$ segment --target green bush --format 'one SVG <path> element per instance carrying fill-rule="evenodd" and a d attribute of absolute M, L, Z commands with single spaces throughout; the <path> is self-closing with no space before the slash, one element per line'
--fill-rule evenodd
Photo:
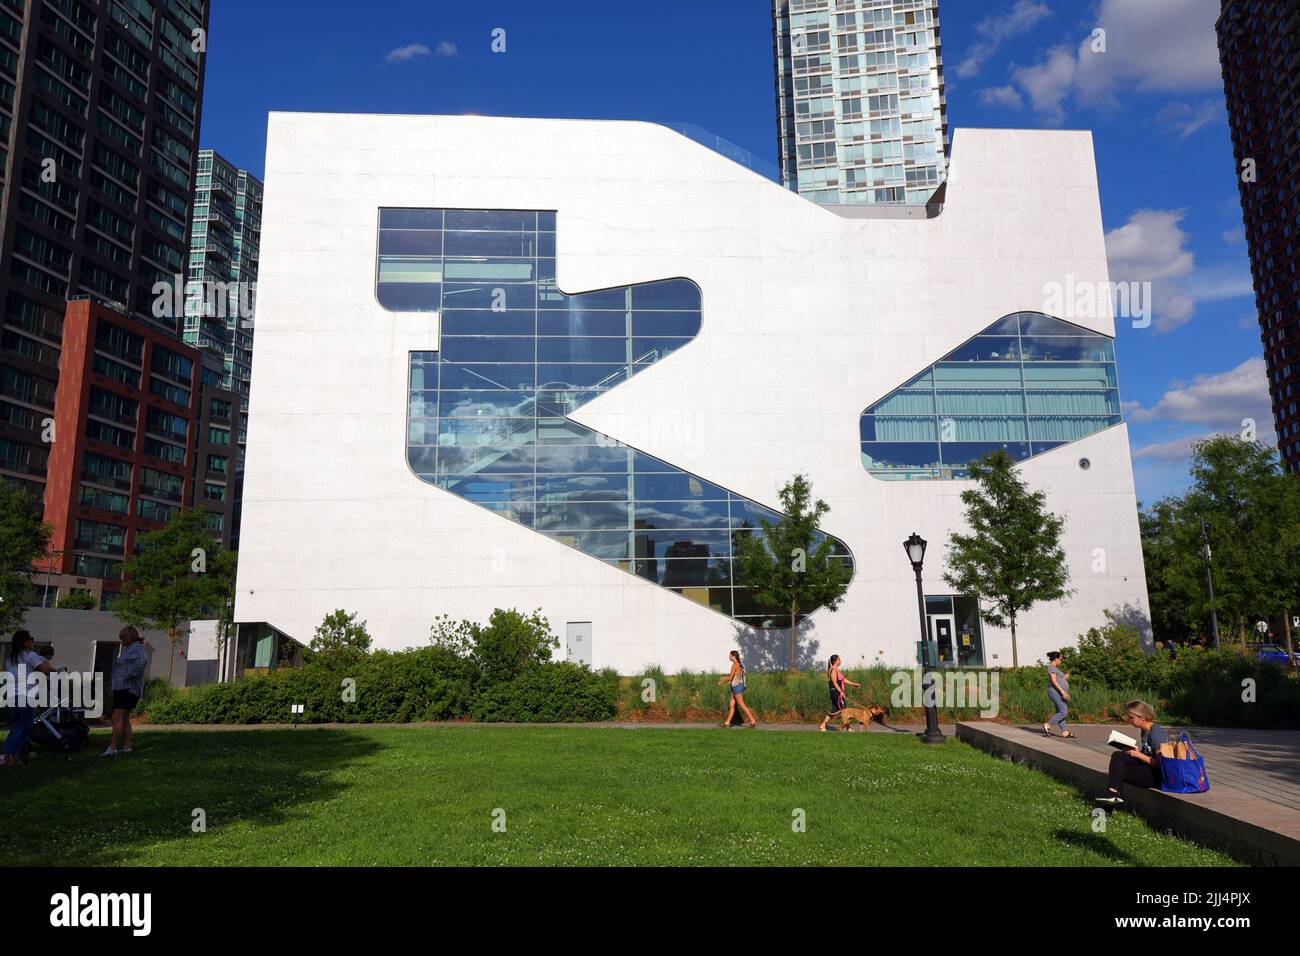
<path fill-rule="evenodd" d="M 294 720 L 291 705 L 304 704 L 304 713 L 295 719 L 308 723 L 335 722 L 360 723 L 428 721 L 468 718 L 517 721 L 586 721 L 612 718 L 617 697 L 617 678 L 612 672 L 597 674 L 574 664 L 549 662 L 551 649 L 557 645 L 543 617 L 497 609 L 486 625 L 441 619 L 434 626 L 432 646 L 367 654 L 352 641 L 346 653 L 315 653 L 302 667 L 278 670 L 224 684 L 206 685 L 166 694 L 159 693 L 146 710 L 154 723 L 280 723 Z M 330 617 L 349 625 L 352 617 L 339 610 Z"/>
<path fill-rule="evenodd" d="M 1214 726 L 1235 727 L 1291 728 L 1300 727 L 1300 683 L 1281 665 L 1246 656 L 1236 649 L 1209 650 L 1191 649 L 1179 653 L 1166 688 L 1169 709 L 1190 723 Z"/>
<path fill-rule="evenodd" d="M 479 693 L 473 702 L 472 717 L 480 721 L 540 722 L 595 721 L 612 719 L 617 711 L 618 677 L 612 670 L 595 673 L 582 666 L 567 662 L 556 662 L 531 668 L 512 681 L 493 684 Z"/>
<path fill-rule="evenodd" d="M 1135 687 L 1162 688 L 1168 683 L 1173 664 L 1170 652 L 1163 650 L 1148 652 L 1143 647 L 1140 634 L 1129 625 L 1112 619 L 1105 626 L 1090 629 L 1078 638 L 1077 646 L 1062 648 L 1061 669 L 1071 674 L 1071 681 L 1080 680 L 1113 688 Z"/>

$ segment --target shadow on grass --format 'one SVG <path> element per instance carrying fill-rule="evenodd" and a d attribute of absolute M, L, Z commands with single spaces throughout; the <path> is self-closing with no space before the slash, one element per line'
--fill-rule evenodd
<path fill-rule="evenodd" d="M 376 739 L 353 732 L 307 729 L 275 731 L 179 732 L 137 732 L 133 754 L 100 759 L 108 735 L 94 733 L 86 750 L 71 757 L 40 752 L 25 768 L 0 770 L 0 794 L 9 806 L 20 805 L 24 811 L 7 816 L 0 864 L 37 866 L 130 864 L 142 858 L 142 848 L 190 836 L 196 808 L 205 811 L 208 835 L 237 823 L 272 826 L 308 812 L 309 804 L 333 799 L 352 785 L 334 774 L 385 749 Z"/>
<path fill-rule="evenodd" d="M 1108 838 L 1095 833 L 1081 833 L 1058 828 L 1054 834 L 1056 839 L 1075 848 L 1093 853 L 1114 862 L 1132 866 L 1140 865 L 1138 861 L 1129 853 L 1119 848 Z"/>

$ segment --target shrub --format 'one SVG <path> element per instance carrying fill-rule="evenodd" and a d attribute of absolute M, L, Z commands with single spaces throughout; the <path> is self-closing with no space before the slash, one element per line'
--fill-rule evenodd
<path fill-rule="evenodd" d="M 567 662 L 556 662 L 532 668 L 512 681 L 489 685 L 475 697 L 472 710 L 473 719 L 481 721 L 543 722 L 608 720 L 615 716 L 618 693 L 618 676 L 612 671 L 593 672 L 585 667 Z"/>
<path fill-rule="evenodd" d="M 1077 646 L 1062 648 L 1062 669 L 1071 674 L 1071 681 L 1094 682 L 1112 688 L 1138 687 L 1143 688 L 1161 688 L 1167 683 L 1173 662 L 1168 651 L 1147 652 L 1143 647 L 1140 634 L 1128 624 L 1111 619 L 1105 626 L 1090 629 L 1078 638 Z"/>
<path fill-rule="evenodd" d="M 96 597 L 91 592 L 86 590 L 74 589 L 56 600 L 55 607 L 61 609 L 93 610 L 97 608 L 98 604 Z"/>
<path fill-rule="evenodd" d="M 372 641 L 366 629 L 366 621 L 357 622 L 357 614 L 338 609 L 326 616 L 315 632 L 305 656 L 308 661 L 312 660 L 335 664 L 351 661 L 369 652 Z"/>
<path fill-rule="evenodd" d="M 176 694 L 176 690 L 166 678 L 156 677 L 147 680 L 144 684 L 139 706 L 139 711 L 147 715 L 151 709 L 165 701 L 170 699 Z"/>

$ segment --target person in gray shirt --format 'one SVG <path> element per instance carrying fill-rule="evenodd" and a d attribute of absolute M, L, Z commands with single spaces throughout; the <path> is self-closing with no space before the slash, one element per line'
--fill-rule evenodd
<path fill-rule="evenodd" d="M 1166 730 L 1156 723 L 1154 709 L 1144 701 L 1132 700 L 1126 706 L 1125 720 L 1141 732 L 1139 747 L 1112 753 L 1108 773 L 1108 791 L 1097 799 L 1100 803 L 1112 805 L 1123 803 L 1120 793 L 1122 783 L 1149 788 L 1158 788 L 1162 782 L 1162 771 L 1159 754 L 1159 747 L 1170 742 L 1170 738 Z"/>
<path fill-rule="evenodd" d="M 149 664 L 149 657 L 138 631 L 134 626 L 126 626 L 119 633 L 119 640 L 122 644 L 122 649 L 113 664 L 111 683 L 112 697 L 112 734 L 110 745 L 100 756 L 109 756 L 132 752 L 132 730 L 130 714 L 143 692 L 144 676 Z"/>
<path fill-rule="evenodd" d="M 1061 655 L 1059 651 L 1048 652 L 1048 697 L 1056 712 L 1042 728 L 1047 736 L 1054 736 L 1051 728 L 1054 723 L 1059 727 L 1061 738 L 1078 738 L 1066 729 L 1065 721 L 1068 714 L 1069 690 L 1069 675 L 1060 669 Z"/>

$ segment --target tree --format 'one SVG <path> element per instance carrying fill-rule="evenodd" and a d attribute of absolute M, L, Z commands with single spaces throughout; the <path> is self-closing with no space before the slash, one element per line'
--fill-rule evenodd
<path fill-rule="evenodd" d="M 96 608 L 97 602 L 94 595 L 89 591 L 78 589 L 73 589 L 58 599 L 55 604 L 56 609 L 65 609 L 91 610 Z"/>
<path fill-rule="evenodd" d="M 961 493 L 971 534 L 953 533 L 948 543 L 947 568 L 942 580 L 960 593 L 972 595 L 979 600 L 984 619 L 995 626 L 1010 628 L 1014 669 L 1018 668 L 1017 617 L 1040 602 L 1057 600 L 1070 594 L 1064 550 L 1059 546 L 1065 519 L 1046 511 L 1044 492 L 1030 490 L 1016 472 L 1013 460 L 1002 448 L 969 465 L 969 475 L 978 485 Z"/>
<path fill-rule="evenodd" d="M 457 656 L 471 661 L 477 678 L 486 686 L 512 681 L 527 671 L 550 660 L 554 649 L 558 647 L 558 639 L 551 633 L 547 619 L 537 610 L 527 615 L 515 609 L 506 610 L 498 608 L 492 612 L 486 625 L 464 620 L 456 622 L 445 616 L 439 617 L 432 626 L 430 640 L 433 645 L 451 651 Z"/>
<path fill-rule="evenodd" d="M 208 529 L 206 513 L 198 510 L 188 510 L 177 513 L 164 528 L 141 535 L 138 540 L 138 553 L 128 557 L 123 564 L 124 591 L 112 608 L 114 615 L 129 624 L 166 631 L 169 641 L 168 679 L 170 683 L 182 624 L 206 616 L 215 617 L 222 607 L 234 579 L 236 560 L 235 552 L 224 551 Z"/>
<path fill-rule="evenodd" d="M 830 509 L 823 500 L 812 501 L 812 486 L 805 476 L 797 473 L 778 493 L 784 514 L 774 523 L 761 518 L 762 535 L 749 530 L 738 531 L 732 536 L 738 586 L 752 588 L 756 601 L 770 612 L 788 615 L 790 623 L 790 672 L 797 671 L 797 624 L 821 606 L 834 613 L 842 601 L 852 576 L 852 567 L 833 539 L 818 530 L 818 525 Z"/>
<path fill-rule="evenodd" d="M 21 627 L 25 617 L 31 586 L 32 564 L 45 554 L 53 530 L 42 522 L 39 507 L 29 494 L 0 478 L 0 632 L 7 634 Z"/>
<path fill-rule="evenodd" d="M 1231 634 L 1244 644 L 1251 619 L 1291 612 L 1300 591 L 1300 482 L 1283 471 L 1275 449 L 1231 435 L 1221 435 L 1194 444 L 1190 472 L 1192 485 L 1184 497 L 1166 499 L 1143 515 L 1144 556 L 1155 621 L 1170 620 L 1184 633 L 1209 631 L 1210 610 L 1201 528 L 1203 519 L 1212 555 L 1216 612 Z"/>
<path fill-rule="evenodd" d="M 357 614 L 338 609 L 325 617 L 321 625 L 317 627 L 309 646 L 310 657 L 331 665 L 336 665 L 355 660 L 369 652 L 372 640 L 367 630 L 365 621 L 357 622 Z"/>

